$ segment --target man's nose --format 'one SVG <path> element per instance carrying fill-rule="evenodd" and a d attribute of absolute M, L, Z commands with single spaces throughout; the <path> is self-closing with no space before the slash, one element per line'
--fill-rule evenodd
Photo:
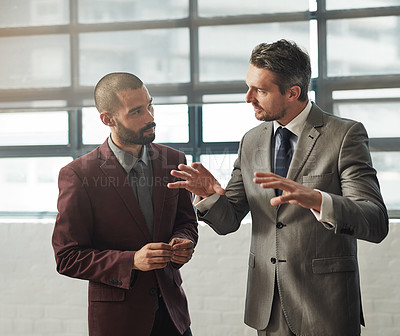
<path fill-rule="evenodd" d="M 248 103 L 253 102 L 255 101 L 254 96 L 254 90 L 251 88 L 249 88 L 246 94 L 245 101 Z"/>
<path fill-rule="evenodd" d="M 154 121 L 154 111 L 152 108 L 147 110 L 147 114 L 146 118 L 147 117 L 146 119 L 150 120 L 150 122 Z"/>

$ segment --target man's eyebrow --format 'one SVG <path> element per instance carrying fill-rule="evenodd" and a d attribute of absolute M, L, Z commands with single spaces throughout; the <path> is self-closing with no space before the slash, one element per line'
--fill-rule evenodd
<path fill-rule="evenodd" d="M 139 105 L 141 106 L 137 106 L 129 110 L 128 113 L 131 113 L 136 112 L 140 110 L 145 106 L 143 105 Z M 149 102 L 148 105 L 151 105 L 153 102 L 153 97 L 151 97 Z"/>
<path fill-rule="evenodd" d="M 143 106 L 139 106 L 135 107 L 129 110 L 128 113 L 131 113 L 136 112 L 142 109 Z"/>

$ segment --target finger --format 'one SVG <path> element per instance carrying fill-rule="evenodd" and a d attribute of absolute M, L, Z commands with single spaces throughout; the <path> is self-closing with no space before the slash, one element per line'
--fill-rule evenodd
<path fill-rule="evenodd" d="M 278 176 L 270 172 L 255 172 L 254 175 L 256 177 L 271 177 Z"/>
<path fill-rule="evenodd" d="M 270 188 L 279 189 L 287 191 L 291 191 L 294 189 L 293 188 L 290 183 L 286 178 L 281 177 L 275 178 L 277 177 L 265 177 L 261 178 L 254 178 L 253 181 L 254 183 L 259 184 L 262 188 L 266 189 Z"/>
<path fill-rule="evenodd" d="M 150 243 L 146 245 L 148 249 L 155 250 L 170 250 L 172 249 L 170 245 L 162 242 L 158 242 L 156 243 Z"/>
<path fill-rule="evenodd" d="M 203 164 L 199 162 L 196 162 L 192 163 L 192 166 L 194 170 L 199 172 L 199 173 L 208 175 L 212 175 L 207 168 L 205 168 Z"/>
<path fill-rule="evenodd" d="M 276 174 L 264 173 L 255 173 L 255 178 L 253 178 L 253 181 L 256 183 L 268 182 L 273 181 L 285 181 L 286 179 L 280 176 L 274 175 Z M 259 174 L 262 174 L 262 176 L 259 176 Z M 257 174 L 257 177 L 256 175 Z"/>
<path fill-rule="evenodd" d="M 191 257 L 193 253 L 193 249 L 186 249 L 182 250 L 177 250 L 173 252 L 172 258 L 181 257 L 188 258 L 186 257 Z"/>
<path fill-rule="evenodd" d="M 169 183 L 168 182 L 167 187 L 170 189 L 187 188 L 188 186 L 188 182 L 184 181 L 178 181 L 176 182 Z"/>
<path fill-rule="evenodd" d="M 181 164 L 179 164 L 178 167 L 181 171 L 185 172 L 190 175 L 194 175 L 194 174 L 198 173 L 198 170 L 189 166 Z"/>
<path fill-rule="evenodd" d="M 288 203 L 283 201 L 281 196 L 279 196 L 271 198 L 270 203 L 272 206 L 276 206 L 286 203 Z"/>
<path fill-rule="evenodd" d="M 266 183 L 273 181 L 276 181 L 276 179 L 268 177 L 255 177 L 254 179 L 253 177 L 253 182 L 257 184 Z"/>
<path fill-rule="evenodd" d="M 174 257 L 171 259 L 171 263 L 172 262 L 180 264 L 184 264 L 188 262 L 191 258 L 189 257 Z"/>
<path fill-rule="evenodd" d="M 220 183 L 215 183 L 217 184 L 214 184 L 213 188 L 215 192 L 216 193 L 220 195 L 224 195 L 226 192 L 227 191 L 218 184 Z"/>
<path fill-rule="evenodd" d="M 281 176 L 271 172 L 255 172 L 254 175 L 256 177 L 261 177 L 272 178 L 283 179 L 285 178 Z"/>
<path fill-rule="evenodd" d="M 169 245 L 172 246 L 173 246 L 178 243 L 179 239 L 180 238 L 174 238 L 170 241 Z"/>
<path fill-rule="evenodd" d="M 266 189 L 272 188 L 275 189 L 282 189 L 282 182 L 280 181 L 272 181 L 258 180 L 254 179 L 254 183 L 259 184 L 261 188 Z"/>
<path fill-rule="evenodd" d="M 186 180 L 192 177 L 193 176 L 188 173 L 183 171 L 174 170 L 171 170 L 170 174 L 175 177 L 180 178 Z"/>
<path fill-rule="evenodd" d="M 185 239 L 173 238 L 176 239 L 175 244 L 173 246 L 172 250 L 181 249 L 189 249 L 194 247 L 194 243 L 192 241 Z"/>

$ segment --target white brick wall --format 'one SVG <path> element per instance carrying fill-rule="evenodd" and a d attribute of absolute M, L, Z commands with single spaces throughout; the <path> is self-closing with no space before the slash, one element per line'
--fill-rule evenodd
<path fill-rule="evenodd" d="M 0 223 L 0 336 L 87 336 L 87 282 L 61 276 L 56 273 L 51 243 L 52 223 Z M 243 324 L 243 308 L 246 285 L 247 259 L 249 247 L 250 225 L 243 225 L 238 232 L 227 236 L 218 236 L 207 226 L 199 226 L 200 240 L 192 261 L 182 269 L 185 290 L 188 296 L 194 336 L 213 336 L 219 335 L 240 336 L 257 335 L 253 330 Z M 362 336 L 400 336 L 400 256 L 399 252 L 400 240 L 400 223 L 391 224 L 390 234 L 387 239 L 379 245 L 359 242 L 359 253 L 364 310 L 367 326 L 362 332 Z"/>

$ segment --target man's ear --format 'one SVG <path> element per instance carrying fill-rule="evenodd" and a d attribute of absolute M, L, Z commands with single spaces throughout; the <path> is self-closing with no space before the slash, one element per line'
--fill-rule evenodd
<path fill-rule="evenodd" d="M 293 86 L 288 89 L 289 91 L 289 98 L 294 101 L 298 99 L 301 94 L 301 88 L 299 86 L 295 85 L 296 86 Z"/>
<path fill-rule="evenodd" d="M 107 112 L 101 112 L 100 114 L 100 118 L 101 120 L 105 125 L 110 127 L 115 126 L 115 121 L 114 117 L 111 113 Z"/>

